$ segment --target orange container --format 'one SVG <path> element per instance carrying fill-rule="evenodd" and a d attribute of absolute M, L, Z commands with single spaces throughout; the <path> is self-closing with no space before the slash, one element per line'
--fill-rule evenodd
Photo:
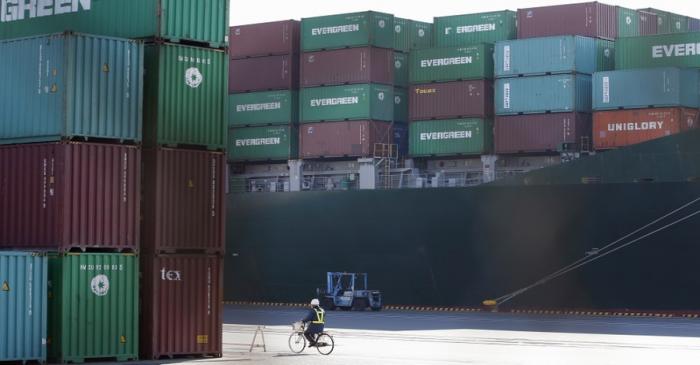
<path fill-rule="evenodd" d="M 631 145 L 671 135 L 697 127 L 699 113 L 697 109 L 677 108 L 656 108 L 652 109 L 633 109 L 595 112 L 593 116 L 593 136 L 594 148 L 598 150 L 609 149 Z"/>

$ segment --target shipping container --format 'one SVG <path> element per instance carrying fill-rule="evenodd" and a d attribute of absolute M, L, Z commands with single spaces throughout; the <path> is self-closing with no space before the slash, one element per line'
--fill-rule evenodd
<path fill-rule="evenodd" d="M 413 20 L 395 17 L 394 20 L 394 49 L 401 52 L 407 53 L 412 50 L 431 47 L 432 41 L 432 24 Z"/>
<path fill-rule="evenodd" d="M 409 58 L 408 54 L 399 52 L 394 52 L 394 80 L 393 85 L 406 88 L 409 84 Z"/>
<path fill-rule="evenodd" d="M 143 73 L 144 55 L 142 42 L 138 41 L 80 34 L 67 33 L 28 38 L 0 41 L 0 79 L 4 80 L 0 91 L 0 109 L 2 113 L 0 120 L 0 144 L 37 142 L 76 138 L 100 138 L 118 140 L 140 141 L 142 137 L 143 87 Z"/>
<path fill-rule="evenodd" d="M 492 121 L 487 119 L 452 119 L 446 120 L 415 121 L 409 124 L 409 155 L 413 157 L 442 156 L 471 155 L 478 155 L 490 152 L 493 138 L 493 128 Z"/>
<path fill-rule="evenodd" d="M 601 150 L 627 146 L 686 131 L 698 127 L 699 119 L 699 113 L 697 109 L 674 108 L 657 108 L 651 109 L 616 110 L 595 112 L 593 116 L 593 140 L 595 150 Z"/>
<path fill-rule="evenodd" d="M 293 55 L 287 55 L 231 60 L 229 66 L 228 90 L 229 94 L 246 92 L 276 90 L 299 89 L 299 55 L 295 54 Z"/>
<path fill-rule="evenodd" d="M 692 108 L 700 108 L 700 70 L 694 69 L 662 68 L 644 69 L 624 70 L 596 73 L 593 82 L 593 110 L 626 109 L 682 106 Z"/>
<path fill-rule="evenodd" d="M 517 29 L 516 12 L 506 10 L 505 11 L 460 15 L 439 17 L 434 17 L 434 41 L 435 47 L 450 47 L 467 46 L 479 43 L 494 43 L 498 41 L 516 39 L 517 37 Z"/>
<path fill-rule="evenodd" d="M 392 85 L 394 81 L 394 52 L 390 49 L 371 47 L 351 48 L 325 51 L 309 52 L 304 53 L 301 58 L 301 87 L 329 86 L 334 85 L 355 84 L 372 83 Z"/>
<path fill-rule="evenodd" d="M 147 146 L 166 145 L 203 146 L 210 148 L 223 148 L 225 144 L 226 126 L 226 108 L 228 59 L 224 51 L 171 44 L 155 44 L 146 46 L 146 81 L 145 90 L 146 100 L 144 110 L 144 141 Z"/>
<path fill-rule="evenodd" d="M 532 38 L 520 40 L 498 42 L 495 47 L 495 77 L 506 77 L 569 73 L 575 73 L 592 74 L 598 71 L 614 70 L 614 42 L 610 41 L 578 36 L 556 36 L 554 37 Z"/>
<path fill-rule="evenodd" d="M 591 114 L 585 113 L 550 113 L 548 114 L 538 114 L 499 116 L 495 117 L 494 134 L 495 153 L 500 154 L 557 152 L 571 150 L 578 151 L 584 141 L 590 143 L 591 131 Z"/>
<path fill-rule="evenodd" d="M 618 6 L 618 32 L 618 37 L 627 37 L 647 35 L 654 35 L 658 33 L 658 19 L 656 14 L 644 11 L 625 8 Z"/>
<path fill-rule="evenodd" d="M 308 122 L 354 120 L 373 120 L 392 121 L 394 104 L 393 86 L 373 84 L 359 84 L 354 85 L 308 88 L 302 89 L 300 93 L 300 119 L 302 123 Z"/>
<path fill-rule="evenodd" d="M 0 362 L 22 362 L 35 361 L 41 363 L 46 363 L 47 319 L 47 258 L 45 254 L 30 252 L 0 252 Z"/>
<path fill-rule="evenodd" d="M 689 21 L 689 31 L 691 32 L 695 32 L 700 31 L 700 19 L 692 18 L 690 18 Z"/>
<path fill-rule="evenodd" d="M 0 188 L 0 247 L 22 249 L 45 249 L 63 251 L 74 249 L 104 249 L 137 251 L 140 238 L 139 221 L 141 181 L 141 149 L 133 146 L 80 143 L 48 143 L 6 146 L 0 147 L 0 171 L 11 173 L 2 173 Z"/>
<path fill-rule="evenodd" d="M 284 55 L 298 54 L 300 50 L 300 22 L 295 20 L 286 20 L 271 22 L 236 26 L 230 27 L 230 40 L 229 55 L 231 59 L 237 59 L 253 57 Z"/>
<path fill-rule="evenodd" d="M 259 125 L 290 124 L 294 124 L 298 123 L 298 92 L 293 90 L 284 90 L 280 91 L 271 91 L 233 94 L 229 96 L 229 108 L 228 127 L 241 127 Z"/>
<path fill-rule="evenodd" d="M 48 357 L 51 362 L 67 363 L 68 362 L 81 363 L 89 359 L 112 359 L 120 362 L 138 359 L 139 329 L 139 263 L 137 255 L 108 253 L 72 254 L 63 255 L 50 254 L 48 260 L 48 303 L 49 307 L 48 326 Z"/>
<path fill-rule="evenodd" d="M 389 144 L 392 137 L 391 122 L 366 121 L 347 121 L 307 124 L 300 126 L 299 138 L 300 142 L 300 158 L 304 159 L 315 158 L 356 157 L 369 157 L 374 155 L 375 144 Z"/>
<path fill-rule="evenodd" d="M 225 213 L 224 199 L 225 181 L 225 157 L 223 152 L 216 152 L 162 148 L 157 148 L 144 151 L 144 179 L 142 231 L 143 232 L 142 251 L 148 253 L 176 252 L 223 253 L 225 244 L 224 237 Z"/>
<path fill-rule="evenodd" d="M 493 82 L 488 80 L 476 80 L 474 81 L 462 81 L 430 84 L 414 85 L 409 88 L 409 117 L 410 121 L 434 119 L 451 119 L 467 117 L 488 118 L 493 115 L 494 99 Z"/>
<path fill-rule="evenodd" d="M 408 156 L 409 136 L 409 125 L 406 123 L 398 122 L 394 122 L 392 126 L 392 139 L 390 142 L 395 145 L 398 151 L 398 157 L 401 158 Z"/>
<path fill-rule="evenodd" d="M 526 114 L 535 114 L 551 112 L 591 112 L 591 90 L 592 84 L 590 75 L 578 74 L 563 74 L 559 75 L 538 76 L 502 79 L 496 80 L 495 105 L 497 115 Z"/>
<path fill-rule="evenodd" d="M 618 39 L 616 43 L 616 69 L 629 69 L 659 67 L 681 67 L 700 68 L 700 32 L 668 34 L 650 36 L 622 38 Z"/>
<path fill-rule="evenodd" d="M 617 37 L 617 28 L 618 16 L 617 7 L 596 2 L 581 3 L 519 9 L 517 14 L 518 24 L 518 38 L 529 38 L 562 35 L 576 35 L 613 40 Z"/>
<path fill-rule="evenodd" d="M 470 46 L 435 48 L 416 50 L 410 53 L 409 82 L 415 84 L 428 83 L 446 81 L 488 79 L 492 79 L 494 70 L 493 54 L 494 48 L 493 44 L 479 44 Z"/>
<path fill-rule="evenodd" d="M 229 0 L 199 0 L 195 2 L 188 0 L 58 0 L 29 1 L 25 4 L 18 1 L 4 0 L 0 17 L 0 39 L 15 38 L 68 31 L 80 32 L 128 38 L 164 39 L 174 41 L 191 41 L 198 42 L 217 48 L 225 46 L 228 40 L 228 22 Z"/>
<path fill-rule="evenodd" d="M 195 256 L 181 255 L 167 255 L 155 256 L 143 255 L 141 259 L 142 284 L 141 293 L 142 302 L 140 323 L 141 327 L 141 359 L 155 360 L 165 357 L 170 358 L 181 355 L 200 355 L 218 357 L 222 357 L 222 329 L 223 259 L 218 256 L 199 255 Z"/>
<path fill-rule="evenodd" d="M 657 15 L 658 30 L 658 34 L 684 33 L 689 31 L 689 17 L 653 8 L 646 8 L 644 9 L 640 9 L 646 12 L 652 13 Z"/>
<path fill-rule="evenodd" d="M 406 89 L 398 88 L 394 88 L 394 116 L 393 120 L 400 122 L 408 122 L 409 110 L 408 104 L 409 104 L 408 92 Z"/>
<path fill-rule="evenodd" d="M 393 48 L 394 42 L 394 15 L 371 11 L 305 18 L 301 22 L 301 42 L 303 51 L 311 51 L 363 46 L 372 46 L 382 48 Z"/>
<path fill-rule="evenodd" d="M 229 130 L 228 155 L 228 160 L 232 162 L 237 161 L 284 161 L 298 158 L 298 127 L 294 126 L 283 126 L 272 126 L 241 128 L 233 128 Z"/>

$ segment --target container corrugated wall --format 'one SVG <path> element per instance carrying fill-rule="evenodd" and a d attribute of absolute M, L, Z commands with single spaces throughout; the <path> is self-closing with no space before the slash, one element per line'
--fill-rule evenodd
<path fill-rule="evenodd" d="M 406 89 L 398 88 L 394 88 L 394 121 L 406 123 L 409 119 L 409 110 L 408 105 L 409 103 L 408 92 Z"/>
<path fill-rule="evenodd" d="M 224 240 L 225 208 L 224 204 L 225 178 L 225 155 L 221 152 L 213 152 L 164 148 L 144 151 L 144 165 L 148 167 L 144 172 L 144 208 L 142 226 L 143 233 L 142 250 L 147 253 L 190 251 L 200 253 L 223 253 L 225 244 Z"/>
<path fill-rule="evenodd" d="M 616 110 L 595 112 L 593 118 L 593 140 L 595 149 L 600 150 L 627 146 L 667 136 L 692 129 L 698 128 L 700 114 L 697 109 L 675 108 L 656 108 L 650 109 Z"/>
<path fill-rule="evenodd" d="M 98 248 L 120 250 L 137 250 L 140 238 L 139 222 L 141 182 L 141 149 L 133 146 L 79 143 L 53 143 L 20 145 L 0 147 L 0 171 L 13 171 L 0 176 L 0 246 L 20 248 L 42 248 L 65 251 L 75 248 L 82 249 Z"/>
<path fill-rule="evenodd" d="M 681 106 L 695 108 L 700 107 L 700 71 L 696 69 L 658 68 L 644 69 L 625 70 L 596 73 L 594 77 L 593 94 L 593 110 L 603 110 L 623 108 L 637 108 Z"/>
<path fill-rule="evenodd" d="M 0 18 L 0 39 L 16 38 L 35 35 L 62 32 L 66 30 L 128 38 L 162 38 L 174 41 L 183 40 L 198 41 L 214 47 L 222 47 L 226 45 L 228 37 L 228 18 L 229 0 L 92 0 L 48 1 L 39 2 L 46 16 L 36 16 L 37 12 L 24 12 L 25 18 L 19 19 L 18 2 L 3 1 L 3 12 Z M 37 1 L 32 1 L 30 5 L 37 7 Z"/>
<path fill-rule="evenodd" d="M 561 75 L 537 76 L 530 77 L 499 79 L 496 82 L 495 102 L 497 115 L 523 114 L 532 114 L 550 112 L 591 112 L 591 76 L 580 74 L 563 74 Z"/>
<path fill-rule="evenodd" d="M 369 11 L 365 12 L 331 15 L 307 18 L 303 18 L 301 22 L 301 46 L 303 51 L 311 51 L 360 46 L 372 46 L 392 49 L 394 44 L 394 15 Z"/>
<path fill-rule="evenodd" d="M 479 155 L 490 151 L 493 139 L 493 126 L 491 120 L 477 119 L 455 119 L 451 120 L 421 121 L 416 121 L 409 124 L 409 155 L 414 157 L 431 156 L 474 155 Z"/>
<path fill-rule="evenodd" d="M 394 85 L 406 88 L 409 84 L 409 58 L 408 54 L 399 52 L 394 52 Z"/>
<path fill-rule="evenodd" d="M 301 68 L 300 87 L 308 87 L 352 84 L 375 83 L 389 85 L 394 83 L 394 52 L 390 49 L 371 47 L 357 47 L 353 48 L 326 51 L 310 52 L 304 53 L 301 58 Z"/>
<path fill-rule="evenodd" d="M 658 28 L 658 34 L 683 33 L 689 31 L 689 18 L 686 16 L 673 13 L 653 8 L 646 8 L 641 10 L 658 15 L 657 16 Z"/>
<path fill-rule="evenodd" d="M 95 254 L 69 254 L 65 256 L 50 255 L 48 260 L 49 274 L 49 289 L 48 300 L 50 311 L 49 320 L 48 359 L 54 362 L 83 362 L 87 359 L 96 358 L 111 358 L 121 362 L 138 358 L 139 331 L 139 261 L 136 255 L 93 253 Z"/>
<path fill-rule="evenodd" d="M 485 80 L 477 80 L 473 81 L 464 81 L 417 85 L 412 86 L 409 90 L 409 120 L 450 119 L 464 117 L 474 117 L 485 118 L 493 115 L 493 82 Z"/>
<path fill-rule="evenodd" d="M 270 160 L 274 161 L 278 160 L 283 161 L 291 159 L 296 159 L 298 156 L 298 128 L 295 126 L 272 126 L 241 128 L 230 128 L 229 133 L 228 156 L 228 161 L 265 161 Z"/>
<path fill-rule="evenodd" d="M 279 124 L 296 124 L 298 121 L 298 92 L 291 90 L 276 91 L 232 94 L 229 99 L 228 127 L 241 127 L 258 125 Z"/>
<path fill-rule="evenodd" d="M 414 49 L 429 48 L 432 43 L 432 24 L 418 21 L 394 17 L 394 49 L 403 52 L 408 52 Z"/>
<path fill-rule="evenodd" d="M 143 85 L 143 44 L 139 41 L 78 34 L 57 34 L 53 35 L 0 42 L 0 60 L 3 65 L 0 72 L 4 85 L 0 90 L 0 108 L 2 115 L 0 122 L 0 144 L 51 141 L 77 137 L 140 141 L 142 137 Z"/>
<path fill-rule="evenodd" d="M 562 35 L 578 35 L 613 40 L 617 37 L 617 26 L 618 18 L 617 7 L 595 2 L 582 3 L 518 9 L 518 38 L 529 38 Z"/>
<path fill-rule="evenodd" d="M 426 83 L 446 81 L 485 79 L 492 79 L 494 70 L 493 65 L 493 44 L 478 44 L 473 46 L 432 48 L 412 51 L 410 55 L 409 82 L 414 83 Z"/>
<path fill-rule="evenodd" d="M 434 17 L 434 30 L 435 46 L 440 47 L 461 46 L 484 42 L 489 43 L 517 38 L 517 29 L 516 12 L 506 10 L 505 11 L 460 15 L 440 17 Z"/>
<path fill-rule="evenodd" d="M 551 113 L 547 114 L 538 114 L 503 116 L 495 117 L 494 131 L 495 153 L 503 154 L 518 153 L 534 153 L 555 152 L 569 149 L 574 151 L 576 146 L 580 146 L 583 137 L 591 138 L 591 114 L 583 113 Z"/>
<path fill-rule="evenodd" d="M 300 90 L 300 119 L 301 123 L 323 121 L 362 120 L 378 120 L 389 121 L 393 120 L 394 99 L 393 94 L 393 86 L 374 84 L 359 84 L 353 85 L 307 88 Z"/>
<path fill-rule="evenodd" d="M 222 322 L 223 258 L 216 256 L 161 255 L 156 257 L 148 256 L 141 256 L 141 268 L 142 272 L 141 349 L 142 359 L 157 359 L 179 355 L 206 355 L 222 357 Z"/>
<path fill-rule="evenodd" d="M 13 361 L 37 361 L 43 364 L 46 360 L 47 318 L 47 257 L 43 254 L 28 252 L 0 252 L 0 362 Z"/>
<path fill-rule="evenodd" d="M 289 89 L 297 89 L 299 84 L 299 54 L 286 55 L 230 60 L 228 75 L 228 94 L 256 91 L 278 90 Z"/>
<path fill-rule="evenodd" d="M 228 58 L 223 51 L 170 44 L 146 45 L 146 75 L 144 117 L 144 143 L 149 146 L 160 145 L 184 145 L 205 146 L 209 148 L 224 148 L 226 141 L 226 107 Z"/>
<path fill-rule="evenodd" d="M 278 21 L 230 27 L 230 43 L 229 56 L 233 59 L 279 55 L 299 53 L 299 42 L 300 22 L 293 20 Z"/>
<path fill-rule="evenodd" d="M 374 155 L 374 143 L 389 143 L 392 131 L 391 123 L 375 121 L 341 121 L 339 122 L 315 123 L 300 126 L 299 137 L 300 150 L 298 158 L 323 158 L 346 157 L 366 157 Z"/>
<path fill-rule="evenodd" d="M 700 19 L 692 18 L 690 19 L 689 20 L 689 31 L 691 32 L 695 32 L 700 31 Z"/>
<path fill-rule="evenodd" d="M 649 12 L 625 8 L 618 6 L 618 37 L 628 37 L 644 35 L 652 35 L 658 33 L 657 15 Z"/>
<path fill-rule="evenodd" d="M 685 67 L 700 68 L 700 47 L 696 46 L 700 43 L 700 32 L 691 32 L 689 33 L 656 35 L 652 36 L 622 38 L 617 40 L 616 45 L 616 69 L 629 69 L 659 67 Z"/>

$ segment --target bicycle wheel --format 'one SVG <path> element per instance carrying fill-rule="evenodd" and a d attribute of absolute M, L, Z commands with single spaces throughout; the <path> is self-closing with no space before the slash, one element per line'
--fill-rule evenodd
<path fill-rule="evenodd" d="M 326 333 L 321 333 L 317 339 L 316 347 L 319 353 L 323 355 L 327 355 L 331 354 L 334 349 L 334 342 L 333 337 Z"/>
<path fill-rule="evenodd" d="M 302 332 L 295 332 L 291 334 L 289 338 L 288 343 L 290 350 L 294 353 L 301 353 L 304 349 L 306 346 L 306 341 L 305 337 Z"/>

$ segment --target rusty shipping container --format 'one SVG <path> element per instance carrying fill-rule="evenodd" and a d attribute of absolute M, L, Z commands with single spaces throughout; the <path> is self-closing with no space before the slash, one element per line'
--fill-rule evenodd
<path fill-rule="evenodd" d="M 165 255 L 157 256 L 141 255 L 142 290 L 141 294 L 142 306 L 140 322 L 141 326 L 141 359 L 153 360 L 180 355 L 200 355 L 218 357 L 222 357 L 222 320 L 223 258 L 212 255 Z"/>
<path fill-rule="evenodd" d="M 517 14 L 518 28 L 518 39 L 562 35 L 576 35 L 613 40 L 617 37 L 617 31 L 618 11 L 617 7 L 595 2 L 582 3 L 519 9 Z"/>
<path fill-rule="evenodd" d="M 536 153 L 553 152 L 573 149 L 579 145 L 584 137 L 591 138 L 591 115 L 584 113 L 551 113 L 547 114 L 538 114 L 503 116 L 495 117 L 494 134 L 495 152 L 499 154 L 522 153 Z"/>
<path fill-rule="evenodd" d="M 141 149 L 133 146 L 80 143 L 74 142 L 18 145 L 0 147 L 0 191 L 0 248 L 45 249 L 63 251 L 74 249 L 106 249 L 126 251 L 137 251 L 140 237 L 139 223 L 141 180 Z"/>
<path fill-rule="evenodd" d="M 279 90 L 298 89 L 299 85 L 299 57 L 297 53 L 292 55 L 287 55 L 231 60 L 229 66 L 229 94 L 245 92 L 260 91 Z"/>
<path fill-rule="evenodd" d="M 488 118 L 493 115 L 494 105 L 494 97 L 493 82 L 489 80 L 477 80 L 473 81 L 466 81 L 413 85 L 409 91 L 409 120 L 452 119 L 469 117 L 482 118 Z"/>
<path fill-rule="evenodd" d="M 360 47 L 326 51 L 308 52 L 304 53 L 301 58 L 301 87 L 327 86 L 349 84 L 373 83 L 390 85 L 394 83 L 394 52 L 390 49 L 371 47 Z"/>
<path fill-rule="evenodd" d="M 285 55 L 299 53 L 300 41 L 299 34 L 300 22 L 293 20 L 286 20 L 272 22 L 235 26 L 230 28 L 229 43 L 230 41 L 229 54 L 231 59 L 279 55 Z"/>
<path fill-rule="evenodd" d="M 389 143 L 392 136 L 391 122 L 366 121 L 349 121 L 318 123 L 300 125 L 300 158 L 322 158 L 345 157 L 367 157 L 373 154 L 375 143 Z"/>
<path fill-rule="evenodd" d="M 221 152 L 214 152 L 165 148 L 158 148 L 144 151 L 144 205 L 142 225 L 143 234 L 142 247 L 144 253 L 178 252 L 223 253 L 225 244 L 224 239 L 225 209 L 224 201 L 225 179 L 225 155 Z"/>
<path fill-rule="evenodd" d="M 677 108 L 656 108 L 652 109 L 617 110 L 597 112 L 593 113 L 593 140 L 595 149 L 600 150 L 627 146 L 674 134 L 698 127 L 699 119 L 699 113 L 697 109 Z"/>

